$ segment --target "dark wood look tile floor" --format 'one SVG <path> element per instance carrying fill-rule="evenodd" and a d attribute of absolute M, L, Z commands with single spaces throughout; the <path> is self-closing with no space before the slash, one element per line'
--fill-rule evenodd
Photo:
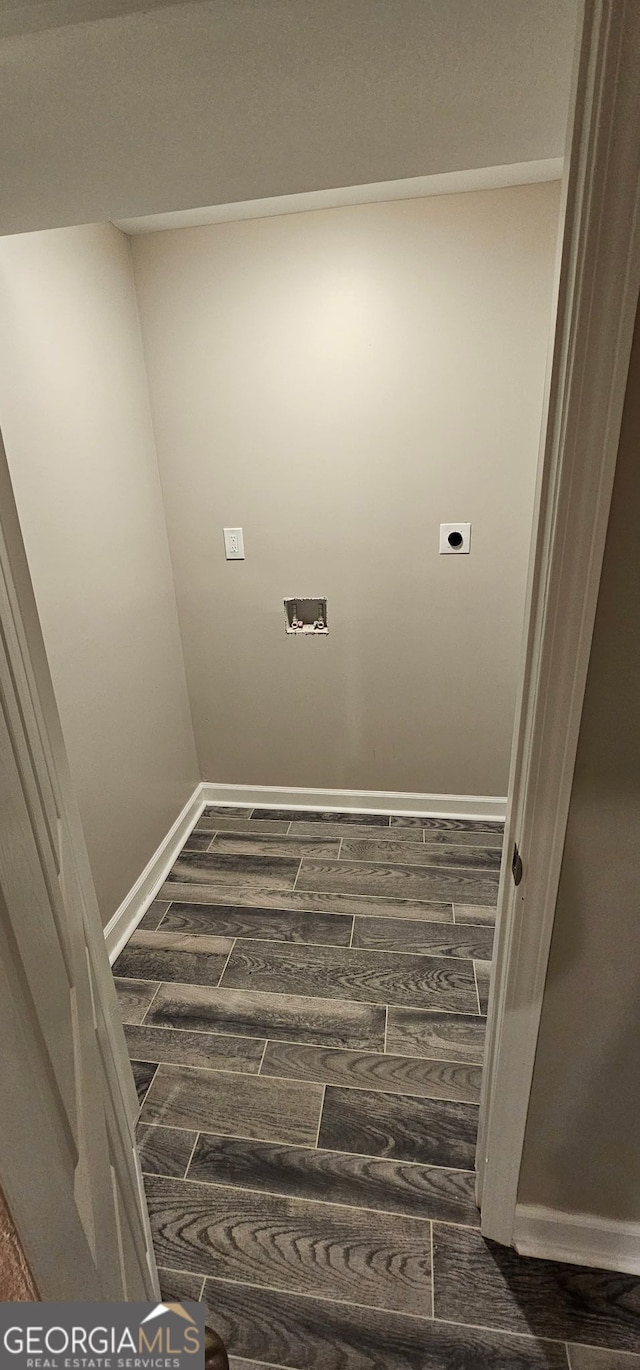
<path fill-rule="evenodd" d="M 640 1370 L 640 1279 L 523 1258 L 481 1238 L 475 1198 L 475 1142 L 503 826 L 496 822 L 370 813 L 207 806 L 161 890 L 115 964 L 116 982 L 140 1102 L 139 1145 L 164 1298 L 202 1298 L 230 1352 L 232 1370 L 612 1370 Z"/>

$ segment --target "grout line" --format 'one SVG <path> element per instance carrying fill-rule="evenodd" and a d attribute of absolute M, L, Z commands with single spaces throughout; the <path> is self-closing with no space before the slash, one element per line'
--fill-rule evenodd
<path fill-rule="evenodd" d="M 303 858 L 300 858 L 298 869 L 293 885 L 291 888 L 291 892 L 295 892 L 297 882 L 299 878 L 302 868 L 303 862 Z"/>
<path fill-rule="evenodd" d="M 205 849 L 206 853 L 210 853 L 213 848 L 218 835 L 217 831 L 211 835 L 211 840 L 209 844 Z"/>
<path fill-rule="evenodd" d="M 311 1299 L 342 1309 L 356 1308 L 366 1312 L 382 1313 L 388 1315 L 393 1312 L 397 1316 L 405 1317 L 416 1323 L 433 1322 L 430 1317 L 415 1313 L 403 1313 L 397 1314 L 387 1306 L 375 1303 L 365 1304 L 328 1294 L 316 1292 L 311 1294 L 285 1285 L 251 1284 L 245 1280 L 238 1280 L 218 1275 L 206 1277 L 217 1283 L 221 1283 L 238 1288 L 252 1288 L 268 1293 L 274 1293 L 282 1295 L 294 1295 L 296 1299 Z"/>
<path fill-rule="evenodd" d="M 264 1062 L 268 1045 L 270 1039 L 267 1037 L 264 1043 L 264 1047 L 261 1055 L 260 1062 L 258 1069 L 256 1073 L 258 1076 L 262 1075 L 262 1069 Z"/>
<path fill-rule="evenodd" d="M 220 989 L 222 979 L 225 973 L 238 938 L 234 937 L 230 948 L 222 971 L 218 979 L 217 985 L 210 988 Z M 173 982 L 164 982 L 168 984 Z"/>
<path fill-rule="evenodd" d="M 495 1335 L 500 1334 L 511 1337 L 517 1337 L 524 1342 L 531 1342 L 534 1346 L 542 1341 L 561 1346 L 566 1346 L 566 1341 L 559 1337 L 553 1337 L 547 1334 L 527 1333 L 496 1325 L 490 1326 L 484 1324 L 455 1322 L 450 1319 L 436 1317 L 433 1321 L 435 1325 L 451 1326 L 459 1331 L 466 1329 L 489 1332 Z M 611 1352 L 611 1347 L 605 1349 Z M 434 1222 L 440 1222 L 437 1218 Z"/>
<path fill-rule="evenodd" d="M 146 1018 L 161 987 L 162 982 L 158 982 L 155 990 L 146 1008 L 142 1018 L 139 1024 L 131 1024 L 131 1026 L 142 1026 L 145 1022 Z M 144 981 L 141 983 L 150 983 Z M 117 977 L 120 978 L 127 978 L 125 977 Z"/>
<path fill-rule="evenodd" d="M 337 996 L 303 994 L 297 991 L 291 993 L 279 991 L 221 985 L 219 981 L 217 986 L 197 985 L 187 981 L 166 981 L 161 983 L 172 990 L 179 985 L 190 989 L 209 990 L 216 992 L 250 994 L 254 995 L 303 999 L 325 1004 L 348 1004 L 352 1006 L 361 1004 L 377 1008 L 384 1007 L 384 1000 L 345 999 Z M 452 1017 L 469 1016 L 469 1008 L 454 1009 L 438 1003 L 424 1004 L 401 1004 L 390 1000 L 390 1007 L 445 1014 Z M 241 1036 L 245 1034 L 226 1032 L 227 1036 Z M 211 1029 L 184 1029 L 205 1032 Z M 458 963 L 461 958 L 447 958 Z M 144 1024 L 127 1024 L 131 1026 L 140 1026 Z M 263 1033 L 258 1039 L 263 1041 Z M 478 1016 L 471 1011 L 472 1016 Z M 235 942 L 242 939 L 234 939 Z"/>
<path fill-rule="evenodd" d="M 155 1065 L 156 1071 L 161 1067 L 167 1068 L 171 1071 L 203 1071 L 217 1075 L 242 1075 L 244 1078 L 263 1081 L 277 1081 L 284 1084 L 299 1084 L 321 1088 L 324 1092 L 329 1087 L 352 1091 L 428 1100 L 432 1102 L 460 1104 L 475 1108 L 479 1108 L 479 1099 L 455 1098 L 447 1095 L 416 1093 L 410 1088 L 381 1089 L 369 1084 L 353 1084 L 349 1082 L 324 1081 L 320 1079 L 309 1079 L 303 1076 L 289 1075 L 280 1075 L 276 1073 L 265 1073 L 260 1075 L 255 1072 L 240 1071 L 230 1071 L 215 1066 L 187 1065 L 177 1062 L 141 1062 L 141 1064 Z M 452 1062 L 442 1062 L 443 1065 L 456 1065 Z M 151 1086 L 152 1080 L 147 1088 Z"/>
<path fill-rule="evenodd" d="M 435 1275 L 434 1252 L 434 1244 L 433 1219 L 430 1223 L 430 1252 L 431 1274 L 431 1295 L 432 1311 L 431 1316 L 435 1320 Z"/>
<path fill-rule="evenodd" d="M 230 1183 L 223 1181 L 187 1177 L 182 1182 L 215 1189 L 230 1189 L 263 1196 L 288 1199 L 295 1203 L 329 1205 L 347 1209 L 356 1212 L 387 1213 L 393 1216 L 407 1217 L 410 1222 L 429 1223 L 440 1220 L 425 1216 L 409 1214 L 404 1211 L 395 1209 L 373 1209 L 364 1204 L 352 1204 L 327 1198 L 309 1197 L 282 1191 Z M 479 1226 L 473 1226 L 462 1223 L 447 1223 L 448 1226 L 479 1232 Z M 143 1171 L 144 1174 L 156 1176 L 161 1172 L 151 1171 Z M 313 1148 L 307 1148 L 311 1156 L 315 1154 Z M 176 1178 L 161 1176 L 161 1178 Z"/>
<path fill-rule="evenodd" d="M 202 1282 L 197 1302 L 202 1302 L 204 1297 L 204 1290 L 207 1278 L 205 1274 L 202 1277 Z M 197 1277 L 200 1278 L 200 1276 Z"/>
<path fill-rule="evenodd" d="M 572 1370 L 572 1363 L 570 1351 L 570 1346 L 567 1341 L 565 1344 L 565 1350 L 568 1370 Z"/>
<path fill-rule="evenodd" d="M 189 1169 L 193 1158 L 200 1134 L 200 1130 L 196 1130 L 196 1133 L 193 1145 L 185 1170 L 183 1177 L 180 1178 L 187 1179 Z"/>
<path fill-rule="evenodd" d="M 384 1042 L 383 1047 L 383 1054 L 387 1054 L 387 1041 L 388 1027 L 389 1009 L 389 1005 L 386 1003 L 384 1007 L 385 1015 Z M 413 1058 L 416 1059 L 421 1059 L 419 1058 Z"/>
<path fill-rule="evenodd" d="M 398 897 L 395 901 L 385 894 L 354 894 L 337 891 L 297 891 L 298 897 L 305 896 L 312 902 L 318 899 L 347 899 L 361 901 L 369 913 L 371 904 L 374 909 L 378 900 L 398 905 L 401 911 L 386 916 L 410 918 L 414 915 L 402 915 L 402 904 L 410 903 L 419 908 L 433 909 L 435 906 L 442 913 L 441 904 L 453 909 L 454 902 L 450 899 L 427 899 Z M 226 888 L 228 892 L 226 897 L 199 901 L 185 896 L 178 897 L 174 894 L 165 894 L 159 902 L 212 905 L 229 903 L 229 894 L 234 892 L 233 883 L 217 882 L 211 884 L 208 890 L 213 897 L 220 888 Z M 275 895 L 286 896 L 291 894 L 291 890 L 274 890 L 257 887 L 256 892 L 270 898 Z M 285 909 L 284 912 L 337 913 L 336 909 L 317 909 L 312 907 L 304 909 Z M 190 882 L 166 880 L 161 888 L 175 884 L 188 888 Z M 495 914 L 496 905 L 490 903 L 478 905 L 477 898 L 473 902 L 478 907 L 486 908 Z M 258 903 L 247 902 L 236 907 L 258 908 L 264 906 Z M 191 883 L 194 889 L 201 889 L 207 886 L 207 881 L 194 882 Z M 464 905 L 465 901 L 459 899 L 454 901 Z"/>
<path fill-rule="evenodd" d="M 353 939 L 355 931 L 355 927 L 356 915 L 352 915 L 352 927 L 348 947 L 349 945 L 349 949 L 353 949 Z"/>
<path fill-rule="evenodd" d="M 225 941 L 231 939 L 235 941 L 252 942 L 289 948 L 304 947 L 317 947 L 341 951 L 354 950 L 365 955 L 392 955 L 417 957 L 433 960 L 447 960 L 456 964 L 478 960 L 488 960 L 492 958 L 475 955 L 457 955 L 451 952 L 443 952 L 435 948 L 424 950 L 417 950 L 412 947 L 382 947 L 352 946 L 352 940 L 355 930 L 355 919 L 366 915 L 332 915 L 344 918 L 353 917 L 353 925 L 349 942 L 323 942 L 302 940 L 293 942 L 272 935 L 264 937 L 250 936 L 243 932 L 235 934 L 211 931 L 204 932 L 198 931 L 191 932 L 186 929 L 165 929 L 165 936 L 171 939 L 181 939 L 185 937 L 204 938 L 216 937 Z M 456 925 L 460 930 L 458 936 L 463 937 L 462 926 L 484 926 L 478 925 L 429 924 L 427 919 L 428 925 L 452 928 Z M 126 979 L 141 979 L 141 977 L 128 977 L 121 974 L 117 978 Z M 199 982 L 176 982 L 168 981 L 164 983 L 189 983 L 195 987 Z M 420 920 L 401 920 L 412 923 Z M 145 932 L 158 930 L 143 929 Z M 216 989 L 219 985 L 207 987 Z M 171 949 L 171 941 L 166 949 Z M 132 938 L 137 934 L 134 930 Z"/>
<path fill-rule="evenodd" d="M 478 1015 L 483 1016 L 481 1011 L 480 996 L 478 984 L 475 960 L 472 962 L 473 966 L 474 981 L 477 1001 L 478 1009 Z"/>
<path fill-rule="evenodd" d="M 315 1143 L 315 1150 L 317 1151 L 318 1147 L 323 1113 L 326 1095 L 327 1086 L 325 1082 L 323 1089 L 322 1095 L 318 1120 L 318 1125 Z"/>
<path fill-rule="evenodd" d="M 200 1128 L 201 1137 L 215 1137 L 224 1141 L 257 1143 L 261 1145 L 278 1145 L 293 1150 L 301 1150 L 310 1157 L 316 1154 L 316 1149 L 312 1143 L 287 1142 L 272 1138 L 259 1138 L 238 1134 L 217 1133 L 211 1128 Z M 395 1159 L 403 1165 L 425 1170 L 475 1176 L 475 1169 L 471 1168 L 466 1171 L 463 1167 L 442 1165 L 432 1162 L 419 1162 L 397 1158 Z M 375 1156 L 370 1153 L 350 1152 L 341 1151 L 331 1148 L 317 1147 L 317 1153 L 327 1156 L 340 1156 L 384 1163 L 388 1158 L 383 1155 Z M 142 1126 L 161 1127 L 193 1133 L 194 1128 L 188 1128 L 175 1124 L 148 1122 L 144 1120 Z M 469 1224 L 447 1222 L 446 1226 L 461 1227 Z M 192 1180 L 191 1183 L 218 1183 L 214 1182 Z M 309 1202 L 338 1202 L 324 1200 L 309 1200 Z M 359 1207 L 361 1205 L 345 1205 Z"/>
<path fill-rule="evenodd" d="M 340 860 L 342 856 L 343 843 L 345 839 L 341 836 L 338 840 L 338 851 L 337 860 Z"/>

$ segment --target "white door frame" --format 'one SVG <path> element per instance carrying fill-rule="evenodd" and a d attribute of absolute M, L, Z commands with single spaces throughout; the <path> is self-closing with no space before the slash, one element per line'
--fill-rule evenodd
<path fill-rule="evenodd" d="M 524 654 L 514 740 L 496 934 L 496 968 L 491 992 L 477 1157 L 478 1188 L 483 1236 L 517 1246 L 516 1213 L 518 1184 L 593 629 L 617 455 L 626 383 L 640 284 L 640 7 L 636 0 L 586 0 L 574 78 L 573 123 L 565 181 L 555 340 L 547 384 L 535 529 L 527 597 Z M 516 889 L 510 870 L 515 841 L 524 865 L 523 881 Z"/>

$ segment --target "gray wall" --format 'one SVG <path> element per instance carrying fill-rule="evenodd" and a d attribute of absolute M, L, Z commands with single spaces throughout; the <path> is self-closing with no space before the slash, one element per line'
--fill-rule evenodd
<path fill-rule="evenodd" d="M 640 1020 L 640 560 L 637 549 L 640 514 L 640 328 L 637 323 L 581 729 L 520 1180 L 519 1201 L 614 1219 L 640 1221 L 640 1074 L 637 1058 Z"/>
<path fill-rule="evenodd" d="M 0 232 L 7 233 L 405 177 L 562 156 L 576 9 L 575 0 L 311 0 L 211 0 L 0 39 Z M 40 5 L 44 23 L 50 6 Z"/>
<path fill-rule="evenodd" d="M 0 421 L 103 920 L 107 921 L 141 872 L 199 780 L 195 753 L 127 239 L 114 228 L 105 225 L 0 239 Z"/>
<path fill-rule="evenodd" d="M 551 301 L 559 195 L 557 183 L 355 207 L 153 234 L 131 240 L 197 748 L 202 774 L 209 781 L 313 787 L 502 795 L 506 790 Z M 282 597 L 295 594 L 328 595 L 330 635 L 316 641 L 285 637 Z M 471 556 L 438 556 L 438 524 L 459 518 L 473 522 Z M 224 562 L 222 525 L 244 526 L 247 560 Z"/>

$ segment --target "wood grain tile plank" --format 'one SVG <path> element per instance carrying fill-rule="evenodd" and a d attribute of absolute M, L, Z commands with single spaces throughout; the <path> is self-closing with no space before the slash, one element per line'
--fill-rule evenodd
<path fill-rule="evenodd" d="M 130 1056 L 138 1060 L 179 1064 L 195 1067 L 236 1071 L 254 1074 L 258 1073 L 266 1043 L 246 1036 L 226 1036 L 221 1034 L 196 1031 L 185 1031 L 145 1024 L 141 1026 L 125 1025 L 125 1037 Z"/>
<path fill-rule="evenodd" d="M 420 1165 L 391 1159 L 363 1156 L 250 1140 L 223 1137 L 201 1133 L 189 1169 L 189 1176 L 203 1182 L 224 1184 L 324 1202 L 332 1202 L 427 1219 L 438 1217 L 442 1220 L 479 1226 L 479 1216 L 474 1196 L 475 1176 L 473 1172 Z"/>
<path fill-rule="evenodd" d="M 188 1270 L 278 1290 L 356 1301 L 362 1305 L 425 1316 L 431 1312 L 430 1227 L 423 1220 L 386 1213 L 383 1221 L 377 1213 L 234 1188 L 149 1175 L 145 1186 L 156 1255 L 162 1265 Z"/>
<path fill-rule="evenodd" d="M 384 1156 L 431 1165 L 440 1165 L 453 1169 L 472 1169 L 475 1162 L 475 1148 L 479 1111 L 475 1105 L 369 1091 L 339 1088 L 328 1085 L 325 1096 L 318 1145 L 326 1149 L 353 1152 L 363 1155 Z"/>
<path fill-rule="evenodd" d="M 586 1346 L 570 1345 L 568 1349 L 570 1370 L 640 1370 L 640 1354 L 605 1350 Z"/>
<path fill-rule="evenodd" d="M 490 832 L 502 834 L 504 830 L 504 821 L 473 819 L 438 818 L 409 815 L 392 815 L 390 819 L 390 826 L 420 826 L 425 830 L 447 833 L 465 832 L 478 833 Z"/>
<path fill-rule="evenodd" d="M 159 1066 L 145 1100 L 141 1121 L 198 1130 L 313 1146 L 315 1142 L 322 1099 L 322 1087 L 295 1081 L 276 1081 L 254 1076 L 212 1071 L 165 1064 Z"/>
<path fill-rule="evenodd" d="M 454 959 L 314 946 L 300 946 L 237 939 L 221 980 L 221 988 L 251 989 L 284 994 L 298 992 L 321 997 L 407 1005 L 430 1005 L 454 1012 L 473 1012 L 477 1005 L 472 963 Z"/>
<path fill-rule="evenodd" d="M 338 858 L 340 847 L 340 840 L 326 836 L 278 836 L 261 833 L 255 835 L 251 834 L 223 833 L 218 832 L 214 838 L 210 849 L 213 853 L 222 852 L 267 856 L 284 856 L 299 859 L 305 856 L 321 858 Z"/>
<path fill-rule="evenodd" d="M 562 1263 L 524 1258 L 511 1249 L 487 1241 L 470 1228 L 435 1225 L 434 1230 L 435 1316 L 460 1323 L 478 1323 L 492 1327 L 587 1343 L 615 1350 L 637 1351 L 640 1344 L 640 1277 Z"/>
<path fill-rule="evenodd" d="M 563 1345 L 476 1329 L 457 1327 L 387 1311 L 379 1312 L 329 1300 L 258 1289 L 252 1286 L 208 1278 L 203 1293 L 212 1320 L 232 1355 L 265 1363 L 300 1370 L 510 1370 L 566 1370 L 566 1355 Z"/>
<path fill-rule="evenodd" d="M 388 1013 L 387 1040 L 387 1050 L 401 1054 L 454 1061 L 466 1061 L 482 1065 L 487 1020 L 477 1015 L 450 1014 L 433 1011 L 391 1007 Z"/>
<path fill-rule="evenodd" d="M 289 821 L 277 820 L 253 820 L 247 817 L 223 817 L 217 814 L 209 814 L 205 812 L 196 823 L 195 832 L 208 832 L 212 836 L 217 832 L 249 833 L 262 834 L 286 835 L 290 826 Z"/>
<path fill-rule="evenodd" d="M 356 895 L 307 891 L 303 893 L 278 891 L 275 897 L 273 891 L 227 883 L 219 885 L 192 884 L 175 881 L 164 885 L 160 892 L 162 898 L 172 902 L 223 904 L 247 907 L 269 907 L 275 905 L 280 909 L 304 912 L 325 912 L 349 915 L 374 914 L 379 917 L 387 916 L 439 921 L 453 921 L 452 901 L 446 900 L 388 899 L 382 896 Z M 490 911 L 495 917 L 495 906 Z"/>
<path fill-rule="evenodd" d="M 206 804 L 202 816 L 210 817 L 213 816 L 224 818 L 243 818 L 250 819 L 254 811 L 253 806 L 249 805 L 243 805 L 221 804 L 217 805 L 211 804 Z"/>
<path fill-rule="evenodd" d="M 245 889 L 257 888 L 268 891 L 292 890 L 299 869 L 299 859 L 281 856 L 261 856 L 220 852 L 188 852 L 177 859 L 167 879 L 166 885 L 177 883 L 186 884 L 215 885 L 231 883 Z"/>
<path fill-rule="evenodd" d="M 205 937 L 169 932 L 164 928 L 160 931 L 147 931 L 135 932 L 115 962 L 113 970 L 118 977 L 157 981 L 174 981 L 198 984 L 217 985 L 232 945 L 233 939 L 210 936 Z"/>
<path fill-rule="evenodd" d="M 136 1139 L 142 1172 L 178 1177 L 184 1176 L 197 1136 L 197 1132 L 143 1124 L 138 1124 Z"/>
<path fill-rule="evenodd" d="M 427 827 L 422 829 L 424 843 L 430 846 L 450 845 L 459 846 L 481 846 L 481 847 L 501 850 L 504 838 L 503 830 L 487 831 L 440 830 L 432 827 Z M 391 832 L 394 837 L 403 829 L 391 828 Z"/>
<path fill-rule="evenodd" d="M 352 944 L 354 948 L 403 951 L 448 957 L 491 959 L 494 928 L 487 926 L 466 927 L 428 921 L 361 916 L 356 918 Z"/>
<path fill-rule="evenodd" d="M 347 839 L 342 845 L 340 860 L 382 863 L 402 863 L 430 867 L 444 867 L 451 869 L 499 870 L 501 861 L 501 849 L 481 846 L 464 846 L 408 843 L 404 842 L 376 842 L 366 839 Z M 320 852 L 316 855 L 322 860 L 324 854 Z M 309 857 L 314 857 L 314 853 L 308 852 Z"/>
<path fill-rule="evenodd" d="M 480 924 L 494 926 L 497 911 L 495 906 L 483 906 L 463 904 L 455 902 L 453 906 L 454 910 L 454 921 L 460 925 Z"/>
<path fill-rule="evenodd" d="M 385 821 L 378 816 L 377 824 L 365 824 L 349 821 L 346 816 L 343 822 L 331 822 L 332 815 L 328 815 L 327 821 L 322 824 L 322 835 L 347 839 L 352 838 L 360 839 L 365 838 L 377 841 L 402 843 L 403 848 L 408 844 L 423 845 L 422 828 L 400 828 L 390 829 L 388 819 L 385 826 L 378 826 Z M 318 834 L 318 823 L 304 821 L 299 818 L 291 823 L 290 836 Z"/>
<path fill-rule="evenodd" d="M 115 976 L 115 982 L 121 1018 L 124 1023 L 136 1024 L 141 1023 L 158 988 L 158 984 L 143 980 L 121 979 Z"/>
<path fill-rule="evenodd" d="M 385 1012 L 383 1006 L 292 995 L 280 995 L 182 985 L 162 985 L 147 1019 L 148 1024 L 207 1032 L 220 1032 L 230 1035 L 314 1043 L 330 1046 L 346 1046 L 380 1051 L 384 1050 Z"/>
<path fill-rule="evenodd" d="M 241 905 L 176 903 L 171 906 L 162 923 L 163 929 L 229 937 L 257 938 L 262 940 L 349 946 L 353 920 L 352 915 L 292 911 L 279 908 L 255 908 Z"/>
<path fill-rule="evenodd" d="M 479 1066 L 439 1061 L 428 1061 L 420 1058 L 370 1053 L 269 1041 L 260 1071 L 262 1075 L 301 1079 L 348 1087 L 382 1090 L 386 1092 L 410 1094 L 418 1096 L 478 1103 L 480 1096 L 481 1072 Z"/>
<path fill-rule="evenodd" d="M 252 815 L 252 819 L 282 819 L 290 822 L 303 821 L 323 824 L 328 823 L 336 824 L 349 823 L 359 826 L 389 826 L 389 816 L 384 814 L 362 813 L 355 811 L 341 811 L 294 809 L 278 809 L 254 808 Z"/>
<path fill-rule="evenodd" d="M 343 860 L 334 862 L 304 859 L 297 882 L 296 892 L 321 892 L 325 894 L 339 893 L 413 899 L 450 901 L 496 905 L 499 871 L 454 870 L 444 867 L 417 867 L 409 864 L 356 862 Z M 197 855 L 190 855 L 188 860 L 197 860 Z"/>

